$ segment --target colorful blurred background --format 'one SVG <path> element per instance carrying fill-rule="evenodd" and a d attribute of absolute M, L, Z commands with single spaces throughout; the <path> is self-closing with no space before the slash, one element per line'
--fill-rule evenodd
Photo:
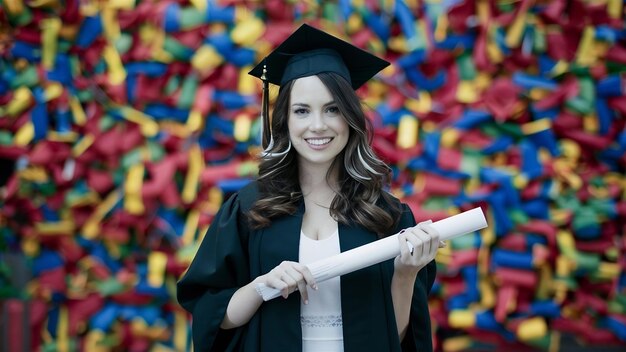
<path fill-rule="evenodd" d="M 393 63 L 360 91 L 375 127 L 374 149 L 395 170 L 391 191 L 411 206 L 418 220 L 439 219 L 480 205 L 488 216 L 489 228 L 454 240 L 437 255 L 439 272 L 430 300 L 434 342 L 438 351 L 564 351 L 626 348 L 626 49 L 625 2 L 621 0 L 339 0 L 335 1 L 133 0 L 0 0 L 0 351 L 190 351 L 190 318 L 175 302 L 175 282 L 185 270 L 221 202 L 256 175 L 261 84 L 246 72 L 304 21 L 331 32 Z"/>

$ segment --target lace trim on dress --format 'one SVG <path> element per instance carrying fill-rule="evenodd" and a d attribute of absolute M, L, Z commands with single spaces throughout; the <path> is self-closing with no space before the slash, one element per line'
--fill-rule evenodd
<path fill-rule="evenodd" d="M 314 328 L 333 327 L 342 327 L 342 315 L 320 315 L 318 316 L 301 316 L 301 325 L 304 327 Z"/>

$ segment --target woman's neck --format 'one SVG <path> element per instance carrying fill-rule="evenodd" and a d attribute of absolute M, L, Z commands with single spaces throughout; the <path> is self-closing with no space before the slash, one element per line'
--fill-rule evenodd
<path fill-rule="evenodd" d="M 329 175 L 327 175 L 328 168 L 305 167 L 307 168 L 300 168 L 299 172 L 300 174 L 299 178 L 300 186 L 304 197 L 312 200 L 316 202 L 329 203 L 333 198 L 338 188 L 336 182 L 337 177 L 335 172 L 333 172 Z"/>

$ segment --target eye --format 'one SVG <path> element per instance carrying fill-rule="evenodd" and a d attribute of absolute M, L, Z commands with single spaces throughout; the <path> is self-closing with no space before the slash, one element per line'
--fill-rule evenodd
<path fill-rule="evenodd" d="M 333 115 L 333 116 L 341 114 L 340 113 L 339 108 L 336 106 L 331 106 L 327 108 L 326 111 L 329 115 Z"/>
<path fill-rule="evenodd" d="M 294 114 L 297 115 L 305 115 L 309 113 L 308 109 L 304 108 L 295 108 L 293 111 Z"/>

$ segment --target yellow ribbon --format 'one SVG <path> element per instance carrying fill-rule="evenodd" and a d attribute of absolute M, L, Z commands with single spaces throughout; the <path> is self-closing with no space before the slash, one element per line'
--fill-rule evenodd
<path fill-rule="evenodd" d="M 205 12 L 207 8 L 207 0 L 189 0 L 189 1 L 197 10 L 201 12 Z"/>
<path fill-rule="evenodd" d="M 104 35 L 109 43 L 114 43 L 121 35 L 121 31 L 118 19 L 117 18 L 117 10 L 111 6 L 110 1 L 105 8 L 100 11 Z"/>
<path fill-rule="evenodd" d="M 174 332 L 173 341 L 174 347 L 176 351 L 183 351 L 187 350 L 187 341 L 189 340 L 188 327 L 188 321 L 187 317 L 184 312 L 180 311 L 175 311 L 174 316 Z"/>
<path fill-rule="evenodd" d="M 126 79 L 127 75 L 120 56 L 116 48 L 111 45 L 107 45 L 103 51 L 103 57 L 108 67 L 108 74 L 109 82 L 114 85 L 118 85 L 123 83 Z"/>
<path fill-rule="evenodd" d="M 136 5 L 136 1 L 134 0 L 109 0 L 107 4 L 108 7 L 113 9 L 130 10 L 134 9 Z"/>
<path fill-rule="evenodd" d="M 175 121 L 161 121 L 157 124 L 161 130 L 168 133 L 181 139 L 185 139 L 189 137 L 192 132 L 187 124 L 190 123 L 189 119 L 193 117 L 190 116 L 185 124 L 180 123 Z"/>
<path fill-rule="evenodd" d="M 109 211 L 118 203 L 122 196 L 122 191 L 116 190 L 109 193 L 109 194 L 102 203 L 99 204 L 91 215 L 85 223 L 82 229 L 83 236 L 87 239 L 94 239 L 100 232 L 100 224 L 102 220 Z"/>
<path fill-rule="evenodd" d="M 621 268 L 619 264 L 615 263 L 607 262 L 601 262 L 599 265 L 597 274 L 598 278 L 605 280 L 611 280 L 615 279 L 619 276 L 621 272 Z"/>
<path fill-rule="evenodd" d="M 6 7 L 7 11 L 10 15 L 14 16 L 18 15 L 22 13 L 24 9 L 23 1 L 19 0 L 5 0 L 4 3 Z"/>
<path fill-rule="evenodd" d="M 80 137 L 79 133 L 75 132 L 76 131 L 71 131 L 60 133 L 56 131 L 48 131 L 47 134 L 47 139 L 50 141 L 60 142 L 64 142 L 69 143 L 77 141 Z"/>
<path fill-rule="evenodd" d="M 27 181 L 36 182 L 40 183 L 47 182 L 49 178 L 47 170 L 41 166 L 33 166 L 31 165 L 25 169 L 18 171 L 19 178 Z"/>
<path fill-rule="evenodd" d="M 148 269 L 147 280 L 149 285 L 153 287 L 159 287 L 163 286 L 164 282 L 167 260 L 168 259 L 166 254 L 158 251 L 154 251 L 149 254 L 148 261 Z"/>
<path fill-rule="evenodd" d="M 224 59 L 220 53 L 210 44 L 203 45 L 195 52 L 190 61 L 193 68 L 199 72 L 205 74 L 210 72 L 223 63 Z"/>
<path fill-rule="evenodd" d="M 417 120 L 414 116 L 406 114 L 401 117 L 399 123 L 397 130 L 398 131 L 396 143 L 398 147 L 402 149 L 406 149 L 414 147 L 417 143 L 418 137 L 418 132 L 419 124 Z"/>
<path fill-rule="evenodd" d="M 506 35 L 505 40 L 506 45 L 510 48 L 515 48 L 519 46 L 522 38 L 527 21 L 528 14 L 527 9 L 531 6 L 534 1 L 530 0 L 528 1 L 522 1 L 522 7 L 520 7 L 518 13 L 513 22 L 509 28 Z"/>
<path fill-rule="evenodd" d="M 127 106 L 121 108 L 122 113 L 123 117 L 129 121 L 139 124 L 140 130 L 144 136 L 149 137 L 154 137 L 159 131 L 159 125 L 149 116 L 133 108 Z"/>
<path fill-rule="evenodd" d="M 56 57 L 58 40 L 57 39 L 62 23 L 60 19 L 56 17 L 49 17 L 51 18 L 42 19 L 40 25 L 42 32 L 42 64 L 45 69 L 50 70 L 54 67 Z"/>
<path fill-rule="evenodd" d="M 235 25 L 230 34 L 231 40 L 236 44 L 243 46 L 250 46 L 256 42 L 263 34 L 265 31 L 265 24 L 260 18 L 256 17 L 250 17 L 250 18 L 239 23 Z"/>
<path fill-rule="evenodd" d="M 527 123 L 521 126 L 521 130 L 525 135 L 529 135 L 541 132 L 550 129 L 552 124 L 551 125 L 551 120 L 548 118 L 544 118 Z"/>
<path fill-rule="evenodd" d="M 60 6 L 59 5 L 59 1 L 57 0 L 36 0 L 28 2 L 28 6 L 35 8 L 44 7 L 46 7 L 51 8 Z"/>
<path fill-rule="evenodd" d="M 14 144 L 17 146 L 26 146 L 30 144 L 34 137 L 34 125 L 30 120 L 23 125 L 19 128 L 14 137 Z"/>
<path fill-rule="evenodd" d="M 124 209 L 129 213 L 135 215 L 142 215 L 145 211 L 145 207 L 143 203 L 141 192 L 144 174 L 144 164 L 136 164 L 131 166 L 128 172 L 125 183 L 125 187 Z"/>
<path fill-rule="evenodd" d="M 521 322 L 517 329 L 516 334 L 518 338 L 522 341 L 531 341 L 545 336 L 548 332 L 546 321 L 541 317 L 533 317 Z"/>
<path fill-rule="evenodd" d="M 202 210 L 213 214 L 217 213 L 221 204 L 223 203 L 224 197 L 223 193 L 219 187 L 211 187 L 208 193 L 208 198 L 207 202 L 203 203 Z M 202 230 L 200 234 L 203 234 Z"/>
<path fill-rule="evenodd" d="M 464 351 L 472 347 L 474 343 L 472 339 L 468 336 L 452 336 L 454 337 L 449 337 L 444 340 L 442 345 L 444 351 L 449 352 L 459 352 Z"/>
<path fill-rule="evenodd" d="M 110 352 L 110 348 L 107 347 L 105 343 L 103 343 L 106 336 L 105 332 L 99 330 L 93 329 L 95 330 L 90 330 L 85 338 L 85 351 L 102 352 Z"/>
<path fill-rule="evenodd" d="M 487 40 L 486 47 L 487 55 L 492 63 L 501 63 L 504 59 L 504 55 L 501 50 L 496 40 L 497 32 L 496 27 L 490 26 L 487 30 Z"/>
<path fill-rule="evenodd" d="M 5 109 L 4 113 L 9 116 L 14 117 L 18 115 L 24 111 L 34 100 L 34 98 L 29 88 L 24 86 L 20 86 L 14 91 L 14 95 L 12 100 L 8 103 Z"/>
<path fill-rule="evenodd" d="M 245 142 L 249 140 L 251 127 L 252 127 L 252 122 L 247 114 L 240 114 L 236 116 L 234 123 L 234 137 L 236 141 L 241 142 Z"/>
<path fill-rule="evenodd" d="M 91 134 L 87 134 L 74 145 L 72 149 L 72 155 L 73 157 L 77 157 L 81 155 L 92 145 L 95 140 L 95 137 Z"/>
<path fill-rule="evenodd" d="M 69 351 L 70 344 L 69 343 L 69 314 L 67 306 L 64 305 L 60 307 L 59 312 L 57 330 L 56 343 L 57 351 L 64 352 Z"/>
<path fill-rule="evenodd" d="M 486 0 L 477 0 L 476 5 L 476 10 L 477 16 L 481 25 L 486 26 L 490 25 L 489 24 L 491 10 L 490 12 L 489 2 Z"/>
<path fill-rule="evenodd" d="M 607 8 L 607 12 L 609 16 L 610 17 L 614 19 L 621 19 L 624 5 L 622 0 L 606 0 L 608 1 Z"/>
<path fill-rule="evenodd" d="M 192 209 L 189 213 L 186 220 L 184 229 L 183 234 L 181 238 L 184 246 L 186 246 L 192 243 L 198 228 L 200 216 L 200 213 L 198 209 Z"/>
<path fill-rule="evenodd" d="M 576 259 L 578 252 L 575 246 L 575 241 L 573 236 L 571 232 L 564 230 L 562 230 L 557 233 L 557 243 L 562 255 L 571 262 L 566 266 L 561 266 L 557 265 L 557 275 L 563 277 L 568 276 L 572 269 L 575 269 L 576 263 Z"/>
<path fill-rule="evenodd" d="M 244 95 L 250 95 L 255 94 L 258 90 L 258 86 L 260 82 L 254 77 L 252 75 L 248 75 L 247 72 L 250 72 L 252 68 L 251 66 L 243 66 L 239 71 L 238 88 L 238 92 Z"/>
<path fill-rule="evenodd" d="M 35 229 L 39 234 L 44 235 L 60 234 L 61 235 L 73 235 L 76 227 L 74 221 L 70 220 L 60 220 L 62 221 L 50 222 L 35 222 Z"/>
<path fill-rule="evenodd" d="M 72 95 L 69 98 L 69 103 L 73 118 L 75 123 L 80 126 L 84 126 L 87 120 L 86 115 L 81 104 L 79 100 L 76 96 Z"/>
<path fill-rule="evenodd" d="M 431 111 L 433 104 L 431 95 L 426 91 L 418 91 L 418 99 L 414 99 L 410 98 L 405 103 L 408 109 L 417 113 L 427 113 Z"/>
<path fill-rule="evenodd" d="M 481 307 L 488 309 L 495 307 L 496 301 L 496 295 L 493 286 L 489 280 L 483 278 L 479 280 L 479 284 L 478 286 L 480 294 L 481 300 Z"/>
<path fill-rule="evenodd" d="M 553 284 L 554 278 L 552 270 L 550 265 L 541 265 L 539 268 L 539 279 L 536 294 L 537 299 L 548 299 L 551 295 Z"/>
<path fill-rule="evenodd" d="M 596 54 L 596 50 L 594 50 L 595 34 L 595 30 L 593 26 L 586 26 L 583 32 L 581 40 L 579 44 L 578 49 L 576 55 L 576 62 L 580 65 L 586 66 L 593 65 L 597 59 Z"/>
<path fill-rule="evenodd" d="M 201 149 L 200 149 L 199 145 L 195 144 L 189 149 L 189 161 L 188 168 L 181 196 L 182 199 L 185 204 L 188 204 L 192 202 L 196 199 L 196 195 L 199 179 L 201 172 L 204 167 L 204 162 Z"/>
<path fill-rule="evenodd" d="M 473 311 L 464 309 L 454 309 L 449 313 L 448 320 L 450 327 L 455 328 L 470 328 L 475 326 L 476 322 L 476 315 Z"/>
<path fill-rule="evenodd" d="M 478 101 L 480 92 L 477 88 L 475 83 L 472 81 L 461 80 L 458 85 L 456 95 L 458 101 L 463 103 L 467 103 L 469 104 L 474 103 Z"/>

